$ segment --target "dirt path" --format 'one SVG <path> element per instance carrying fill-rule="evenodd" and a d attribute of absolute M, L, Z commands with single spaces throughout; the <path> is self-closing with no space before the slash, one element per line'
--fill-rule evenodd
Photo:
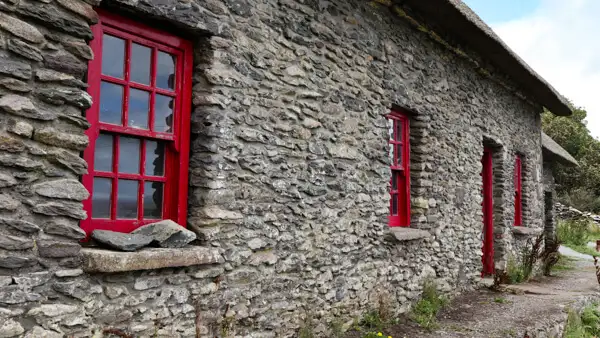
<path fill-rule="evenodd" d="M 587 298 L 600 296 L 600 288 L 596 280 L 594 264 L 587 260 L 579 260 L 574 262 L 576 269 L 562 272 L 555 277 L 546 277 L 524 284 L 510 287 L 510 291 L 503 293 L 486 290 L 464 294 L 453 300 L 438 316 L 439 328 L 433 332 L 428 332 L 409 322 L 402 323 L 386 330 L 385 333 L 396 338 L 435 338 L 439 337 L 452 338 L 523 337 L 526 330 L 531 336 L 537 327 L 547 329 L 555 327 L 557 323 L 563 322 L 566 315 L 566 309 L 574 306 L 577 301 Z"/>

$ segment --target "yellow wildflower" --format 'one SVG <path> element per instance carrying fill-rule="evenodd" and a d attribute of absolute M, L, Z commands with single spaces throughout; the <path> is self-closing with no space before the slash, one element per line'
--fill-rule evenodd
<path fill-rule="evenodd" d="M 383 336 L 383 335 L 380 331 L 379 333 L 378 331 L 377 336 Z"/>

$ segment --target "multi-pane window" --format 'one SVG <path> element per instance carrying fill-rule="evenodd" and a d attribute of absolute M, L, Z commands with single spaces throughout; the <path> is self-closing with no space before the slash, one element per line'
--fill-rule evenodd
<path fill-rule="evenodd" d="M 176 37 L 107 13 L 101 13 L 100 22 L 93 27 L 94 38 L 90 44 L 96 58 L 90 62 L 88 76 L 89 92 L 95 102 L 85 115 L 92 126 L 86 131 L 91 142 L 83 155 L 88 164 L 88 174 L 83 176 L 83 183 L 92 195 L 83 205 L 89 217 L 80 225 L 87 232 L 97 229 L 129 232 L 142 225 L 164 219 L 171 219 L 185 226 L 189 143 L 189 125 L 191 85 L 191 45 L 186 41 Z"/>
<path fill-rule="evenodd" d="M 515 205 L 515 213 L 514 226 L 522 226 L 522 157 L 518 154 L 515 159 L 514 179 L 515 197 L 514 201 Z"/>
<path fill-rule="evenodd" d="M 406 115 L 398 111 L 394 111 L 387 116 L 389 129 L 389 158 L 391 171 L 390 194 L 390 207 L 389 226 L 409 226 L 410 222 L 410 186 L 409 131 L 409 122 Z"/>

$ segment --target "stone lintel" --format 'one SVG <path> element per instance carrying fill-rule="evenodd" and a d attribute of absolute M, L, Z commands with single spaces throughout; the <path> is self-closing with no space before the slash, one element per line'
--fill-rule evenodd
<path fill-rule="evenodd" d="M 389 227 L 390 230 L 394 236 L 398 241 L 407 241 L 427 238 L 431 236 L 430 232 L 423 230 L 411 228 L 403 227 Z"/>
<path fill-rule="evenodd" d="M 536 236 L 540 234 L 542 234 L 541 233 L 543 229 L 541 228 L 532 228 L 521 226 L 513 226 L 512 229 L 513 234 L 517 235 L 530 236 Z"/>
<path fill-rule="evenodd" d="M 201 247 L 173 248 L 149 248 L 134 252 L 124 252 L 95 248 L 82 248 L 81 252 L 84 258 L 84 264 L 83 269 L 87 272 L 117 272 L 141 270 L 148 270 L 172 267 L 176 267 L 222 263 L 224 260 L 218 251 L 211 248 Z"/>

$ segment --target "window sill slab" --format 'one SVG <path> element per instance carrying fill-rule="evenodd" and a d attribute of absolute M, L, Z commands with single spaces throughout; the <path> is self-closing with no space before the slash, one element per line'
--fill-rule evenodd
<path fill-rule="evenodd" d="M 430 237 L 431 235 L 429 231 L 422 230 L 418 229 L 403 227 L 390 227 L 391 232 L 398 241 L 408 241 L 422 239 Z"/>
<path fill-rule="evenodd" d="M 188 247 L 186 248 L 171 249 L 161 248 L 149 248 L 134 252 L 124 252 L 95 248 L 83 248 L 81 250 L 84 260 L 83 270 L 87 272 L 116 272 L 159 269 L 162 268 L 224 263 L 224 259 L 217 250 L 205 247 Z"/>
<path fill-rule="evenodd" d="M 542 229 L 540 228 L 532 228 L 521 226 L 513 226 L 512 229 L 513 234 L 517 235 L 528 236 L 537 236 L 542 233 Z"/>

